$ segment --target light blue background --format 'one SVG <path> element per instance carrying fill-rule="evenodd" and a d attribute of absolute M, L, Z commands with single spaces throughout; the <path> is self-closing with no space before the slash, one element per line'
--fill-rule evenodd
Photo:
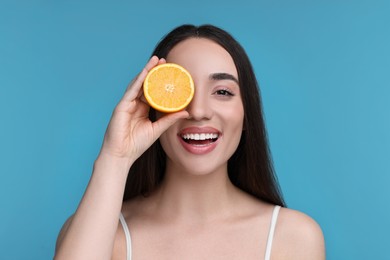
<path fill-rule="evenodd" d="M 157 41 L 172 28 L 183 23 L 212 23 L 228 30 L 240 41 L 250 56 L 261 85 L 266 118 L 275 165 L 288 205 L 312 216 L 322 226 L 326 239 L 328 259 L 390 259 L 389 246 L 390 219 L 389 192 L 390 176 L 390 1 L 342 1 L 305 1 L 301 0 L 257 1 L 181 1 L 65 1 L 4 1 L 0 1 L 0 202 L 0 259 L 52 259 L 56 237 L 63 222 L 75 210 L 89 179 L 92 166 L 100 147 L 104 132 L 112 111 L 132 77 L 142 68 Z"/>

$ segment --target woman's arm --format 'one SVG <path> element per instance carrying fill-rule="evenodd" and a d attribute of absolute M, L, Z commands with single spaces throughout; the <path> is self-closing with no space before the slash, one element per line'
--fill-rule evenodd
<path fill-rule="evenodd" d="M 184 111 L 167 115 L 152 123 L 148 118 L 149 106 L 143 99 L 142 90 L 142 85 L 148 71 L 159 63 L 163 63 L 166 61 L 153 56 L 146 66 L 134 81 L 130 84 L 123 97 L 115 109 L 106 132 L 100 153 L 94 164 L 92 176 L 82 199 L 74 215 L 67 220 L 60 233 L 57 242 L 55 259 L 107 259 L 111 258 L 124 192 L 128 171 L 133 163 L 162 133 L 179 119 L 188 117 L 188 113 Z"/>
<path fill-rule="evenodd" d="M 92 176 L 85 193 L 78 208 L 75 213 L 64 225 L 58 238 L 55 259 L 111 259 L 113 245 L 123 198 L 124 187 L 129 166 L 127 162 L 116 159 L 103 156 L 98 158 L 95 163 Z"/>

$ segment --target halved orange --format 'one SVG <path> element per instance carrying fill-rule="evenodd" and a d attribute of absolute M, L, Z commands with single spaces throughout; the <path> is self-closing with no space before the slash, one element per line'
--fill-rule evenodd
<path fill-rule="evenodd" d="M 150 70 L 145 79 L 143 85 L 144 95 L 150 106 L 159 111 L 167 113 L 183 110 L 191 101 L 194 95 L 194 82 L 189 72 L 181 66 L 173 63 L 165 63 L 157 66 Z"/>

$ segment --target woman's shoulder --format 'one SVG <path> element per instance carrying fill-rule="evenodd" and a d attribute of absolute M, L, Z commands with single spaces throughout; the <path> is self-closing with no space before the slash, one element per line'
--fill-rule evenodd
<path fill-rule="evenodd" d="M 281 208 L 278 218 L 275 233 L 273 251 L 278 256 L 277 259 L 325 259 L 325 252 L 324 237 L 320 226 L 313 218 L 302 212 L 287 208 Z"/>
<path fill-rule="evenodd" d="M 306 214 L 300 211 L 288 208 L 281 208 L 280 213 L 278 219 L 278 225 L 286 229 L 286 231 L 297 231 L 297 229 L 301 230 L 301 232 L 306 233 L 304 234 L 309 233 L 306 235 L 313 234 L 322 235 L 322 233 L 321 229 L 319 225 L 313 218 Z"/>

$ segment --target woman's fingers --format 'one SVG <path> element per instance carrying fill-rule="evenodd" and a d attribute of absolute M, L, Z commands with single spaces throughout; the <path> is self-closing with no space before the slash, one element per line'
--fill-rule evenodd
<path fill-rule="evenodd" d="M 166 114 L 153 123 L 154 133 L 156 137 L 156 139 L 171 126 L 179 120 L 182 119 L 188 118 L 189 114 L 187 111 L 183 110 L 183 111 L 176 112 L 174 113 Z"/>
<path fill-rule="evenodd" d="M 163 58 L 161 58 L 158 63 L 158 65 L 166 63 L 166 60 Z"/>
<path fill-rule="evenodd" d="M 146 104 L 148 104 L 148 103 L 145 98 L 142 89 L 143 83 L 145 79 L 148 72 L 153 68 L 158 65 L 166 63 L 166 61 L 164 58 L 158 59 L 158 57 L 157 56 L 153 56 L 146 65 L 144 69 L 136 76 L 128 86 L 126 91 L 122 99 L 123 100 L 127 101 L 131 101 L 135 99 L 135 98 L 139 98 L 139 100 Z"/>
<path fill-rule="evenodd" d="M 148 72 L 159 63 L 160 60 L 159 60 L 157 56 L 153 56 L 149 61 L 144 68 L 130 84 L 129 84 L 127 89 L 122 99 L 126 101 L 131 101 L 138 97 L 139 97 L 143 83 L 145 79 Z"/>
<path fill-rule="evenodd" d="M 149 71 L 159 63 L 160 59 L 156 56 L 152 56 L 148 63 L 146 64 L 145 68 L 148 72 Z"/>

